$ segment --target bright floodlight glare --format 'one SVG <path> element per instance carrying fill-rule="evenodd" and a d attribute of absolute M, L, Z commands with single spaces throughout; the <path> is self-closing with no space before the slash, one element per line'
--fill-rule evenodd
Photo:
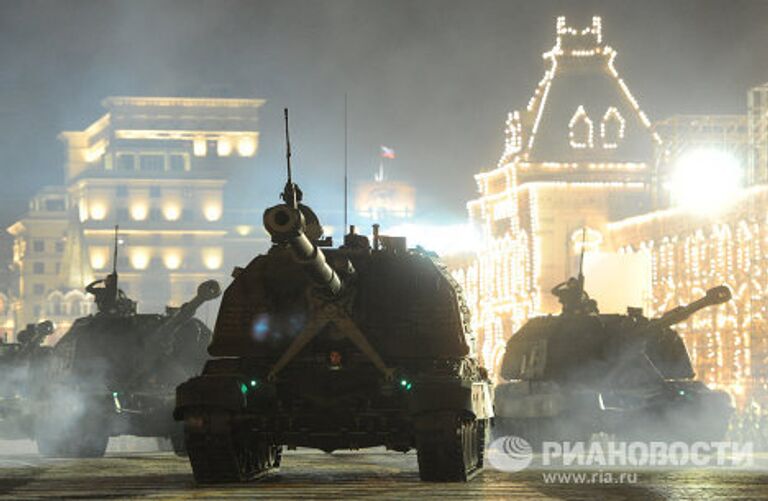
<path fill-rule="evenodd" d="M 476 252 L 478 244 L 480 238 L 469 224 L 438 225 L 409 223 L 382 228 L 382 233 L 386 235 L 406 237 L 408 247 L 422 246 L 425 250 L 433 251 L 442 256 L 454 254 Z"/>
<path fill-rule="evenodd" d="M 733 155 L 725 151 L 714 149 L 697 149 L 684 154 L 677 162 L 673 173 L 671 177 L 669 186 L 673 200 L 676 204 L 697 212 L 711 213 L 720 210 L 729 204 L 741 187 L 742 171 L 738 161 Z"/>

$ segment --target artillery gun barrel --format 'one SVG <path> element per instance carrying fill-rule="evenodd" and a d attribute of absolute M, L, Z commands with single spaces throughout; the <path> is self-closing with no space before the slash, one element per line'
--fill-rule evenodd
<path fill-rule="evenodd" d="M 666 312 L 660 317 L 652 320 L 647 324 L 641 327 L 641 331 L 666 328 L 686 320 L 692 315 L 702 309 L 709 306 L 725 303 L 731 299 L 732 295 L 730 290 L 727 286 L 721 285 L 707 290 L 705 296 L 687 305 L 682 305 L 674 308 Z"/>
<path fill-rule="evenodd" d="M 303 267 L 307 275 L 314 283 L 334 296 L 342 290 L 342 282 L 338 275 L 328 263 L 322 250 L 309 239 L 304 232 L 304 218 L 300 210 L 284 203 L 266 210 L 263 217 L 264 225 L 275 243 L 287 243 L 291 249 L 294 257 Z"/>
<path fill-rule="evenodd" d="M 220 284 L 215 280 L 209 280 L 202 283 L 198 286 L 197 293 L 191 300 L 185 303 L 174 312 L 169 319 L 162 324 L 158 331 L 164 334 L 172 334 L 185 323 L 193 317 L 199 307 L 204 303 L 220 296 L 221 292 Z"/>
<path fill-rule="evenodd" d="M 220 284 L 215 280 L 209 280 L 199 284 L 196 296 L 181 306 L 151 334 L 150 338 L 156 342 L 157 348 L 152 350 L 142 357 L 140 366 L 127 387 L 134 387 L 145 379 L 146 374 L 150 372 L 158 361 L 164 357 L 171 354 L 173 346 L 174 334 L 188 321 L 193 317 L 199 307 L 204 303 L 221 295 Z"/>

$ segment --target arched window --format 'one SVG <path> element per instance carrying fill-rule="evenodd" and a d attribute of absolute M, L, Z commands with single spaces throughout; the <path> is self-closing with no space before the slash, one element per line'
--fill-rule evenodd
<path fill-rule="evenodd" d="M 624 138 L 625 132 L 625 120 L 615 107 L 609 107 L 606 111 L 601 122 L 601 137 L 603 149 L 613 149 L 617 148 L 620 141 Z"/>
<path fill-rule="evenodd" d="M 569 138 L 571 147 L 575 149 L 590 149 L 594 147 L 593 134 L 593 122 L 588 116 L 583 106 L 579 106 L 572 117 L 569 123 Z"/>

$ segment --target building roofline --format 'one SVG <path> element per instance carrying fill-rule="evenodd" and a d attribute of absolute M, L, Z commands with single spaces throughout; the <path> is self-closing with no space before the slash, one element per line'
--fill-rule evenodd
<path fill-rule="evenodd" d="M 262 99 L 238 98 L 210 98 L 174 97 L 143 97 L 121 96 L 111 96 L 102 100 L 102 106 L 109 108 L 120 106 L 151 107 L 190 107 L 213 108 L 238 108 L 245 107 L 258 108 L 262 106 L 266 101 Z"/>

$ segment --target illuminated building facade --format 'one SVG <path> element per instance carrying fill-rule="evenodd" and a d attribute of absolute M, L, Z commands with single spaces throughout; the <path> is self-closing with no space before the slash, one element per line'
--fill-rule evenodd
<path fill-rule="evenodd" d="M 483 247 L 474 260 L 464 258 L 452 267 L 473 309 L 481 356 L 488 368 L 498 370 L 506 340 L 531 316 L 559 311 L 548 289 L 576 272 L 583 234 L 592 272 L 587 272 L 587 290 L 595 297 L 594 285 L 602 280 L 609 295 L 597 298 L 602 312 L 621 312 L 616 308 L 605 308 L 605 298 L 636 288 L 642 292 L 636 299 L 616 304 L 644 307 L 651 316 L 697 299 L 710 287 L 726 283 L 734 293 L 733 301 L 703 311 L 676 327 L 688 347 L 697 376 L 707 384 L 729 390 L 739 407 L 754 401 L 768 406 L 768 260 L 768 84 L 751 90 L 748 95 L 749 113 L 745 116 L 675 116 L 652 126 L 613 67 L 615 52 L 602 44 L 599 18 L 583 30 L 574 30 L 558 19 L 556 48 L 544 55 L 550 67 L 524 112 L 512 112 L 507 119 L 505 148 L 497 167 L 475 176 L 481 196 L 468 204 L 471 220 L 483 230 Z M 726 159 L 748 175 L 720 205 L 709 196 L 701 197 L 704 209 L 681 205 L 668 191 L 673 171 L 689 153 L 709 153 L 695 158 L 700 162 L 689 183 L 696 188 L 703 178 L 726 173 Z M 582 79 L 607 74 L 618 88 L 602 87 L 602 97 L 579 98 L 579 88 L 594 92 L 599 86 Z M 634 282 L 628 278 L 631 273 L 644 275 Z M 578 85 L 563 91 L 569 82 Z M 726 185 L 713 185 L 722 192 Z"/>
<path fill-rule="evenodd" d="M 507 338 L 531 315 L 543 312 L 557 312 L 560 306 L 548 290 L 574 273 L 578 255 L 573 236 L 586 228 L 603 235 L 610 222 L 649 211 L 654 152 L 660 140 L 614 65 L 616 52 L 604 43 L 600 18 L 593 18 L 591 25 L 583 29 L 572 28 L 563 17 L 557 19 L 555 46 L 542 55 L 549 66 L 525 109 L 508 114 L 504 150 L 496 167 L 475 176 L 480 196 L 468 204 L 471 221 L 482 230 L 484 246 L 476 262 L 456 272 L 475 308 L 475 322 L 484 361 L 490 367 L 497 367 Z"/>
<path fill-rule="evenodd" d="M 674 208 L 626 219 L 609 225 L 609 238 L 617 252 L 647 255 L 651 259 L 652 313 L 660 314 L 680 304 L 686 304 L 702 296 L 707 289 L 716 285 L 727 284 L 733 292 L 733 299 L 725 304 L 707 309 L 675 327 L 685 340 L 698 377 L 710 385 L 726 388 L 741 406 L 750 398 L 768 404 L 766 385 L 768 381 L 768 326 L 766 322 L 768 303 L 768 217 L 765 210 L 768 205 L 768 186 L 762 185 L 744 190 L 728 208 L 715 214 L 695 215 L 683 208 Z"/>
<path fill-rule="evenodd" d="M 138 300 L 143 311 L 161 311 L 166 304 L 179 304 L 193 296 L 200 281 L 213 277 L 225 284 L 232 266 L 248 262 L 263 235 L 252 226 L 234 225 L 225 215 L 223 198 L 226 181 L 233 169 L 251 164 L 259 145 L 257 114 L 263 100 L 243 99 L 113 97 L 102 102 L 107 112 L 83 131 L 65 131 L 60 136 L 67 148 L 64 188 L 56 191 L 60 201 L 51 213 L 49 195 L 44 191 L 35 199 L 31 212 L 8 230 L 16 236 L 16 263 L 21 271 L 17 317 L 20 325 L 41 318 L 55 318 L 59 313 L 74 318 L 86 310 L 67 307 L 74 290 L 80 290 L 90 279 L 102 277 L 111 271 L 114 225 L 120 225 L 118 268 L 121 288 Z"/>
<path fill-rule="evenodd" d="M 747 111 L 749 148 L 747 178 L 748 184 L 768 183 L 768 83 L 750 89 L 748 93 L 748 113 Z"/>

